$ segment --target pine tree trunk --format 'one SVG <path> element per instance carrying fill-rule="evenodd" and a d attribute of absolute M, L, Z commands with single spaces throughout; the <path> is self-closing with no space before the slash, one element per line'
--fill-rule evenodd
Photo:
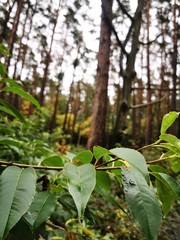
<path fill-rule="evenodd" d="M 146 113 L 146 121 L 145 138 L 145 143 L 146 145 L 150 144 L 152 133 L 152 113 L 152 106 L 151 104 L 147 106 Z M 151 102 L 151 84 L 150 67 L 150 46 L 151 45 L 147 44 L 147 48 L 146 54 L 147 58 L 146 60 L 147 66 L 147 103 Z M 147 0 L 146 3 L 146 18 L 147 24 L 146 22 L 147 38 L 147 43 L 149 42 L 149 36 L 150 18 L 149 14 L 150 6 L 150 0 Z"/>
<path fill-rule="evenodd" d="M 53 44 L 55 31 L 58 19 L 59 14 L 57 13 L 59 13 L 59 9 L 61 4 L 61 0 L 59 0 L 59 4 L 58 9 L 57 9 L 55 14 L 54 23 L 52 31 L 51 41 L 50 42 L 50 46 L 46 56 L 45 63 L 44 75 L 42 81 L 40 93 L 39 98 L 39 102 L 42 107 L 44 103 L 45 93 L 44 93 L 47 83 L 48 79 L 49 67 L 51 60 L 51 56 L 52 46 Z"/>
<path fill-rule="evenodd" d="M 87 148 L 91 149 L 95 145 L 99 145 L 103 146 L 104 145 L 105 137 L 106 119 L 107 107 L 107 96 L 108 80 L 109 64 L 109 60 L 111 41 L 111 28 L 108 23 L 112 21 L 112 0 L 102 0 L 102 10 L 101 21 L 100 40 L 98 56 L 98 64 L 96 77 L 95 82 L 95 96 L 93 108 L 91 131 L 88 141 L 87 146 Z M 108 17 L 108 21 L 107 20 Z"/>
<path fill-rule="evenodd" d="M 16 34 L 18 27 L 20 17 L 20 13 L 21 14 L 24 2 L 24 0 L 20 0 L 19 2 L 18 0 L 18 4 L 16 12 L 13 23 L 13 27 L 11 33 L 10 37 L 9 35 L 8 49 L 10 54 L 12 55 L 14 44 L 16 41 Z M 6 59 L 6 66 L 7 70 L 9 68 L 11 56 L 8 56 Z"/>

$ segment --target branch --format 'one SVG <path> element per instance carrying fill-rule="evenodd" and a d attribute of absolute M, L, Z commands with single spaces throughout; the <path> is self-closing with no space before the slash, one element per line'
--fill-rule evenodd
<path fill-rule="evenodd" d="M 130 108 L 134 109 L 144 107 L 158 103 L 163 101 L 167 96 L 168 95 L 164 95 L 163 97 L 157 100 L 153 101 L 143 104 L 139 104 L 130 106 Z"/>
<path fill-rule="evenodd" d="M 30 167 L 36 169 L 52 170 L 59 170 L 57 171 L 63 170 L 63 167 L 59 167 L 51 166 L 53 167 L 49 166 L 41 166 L 35 165 L 21 164 L 12 162 L 0 161 L 0 166 L 4 166 L 2 165 L 9 166 L 16 166 L 22 168 L 26 168 Z"/>
<path fill-rule="evenodd" d="M 116 38 L 117 42 L 121 49 L 123 53 L 127 56 L 128 54 L 123 46 L 123 45 L 118 36 L 118 35 L 117 31 L 116 31 L 114 26 L 113 26 L 112 22 L 109 18 L 107 14 L 106 9 L 103 3 L 103 0 L 102 3 L 102 9 L 104 13 L 105 19 L 105 20 L 107 24 L 114 34 Z"/>
<path fill-rule="evenodd" d="M 16 166 L 22 168 L 26 168 L 30 167 L 36 169 L 51 170 L 62 171 L 63 169 L 63 167 L 49 166 L 39 166 L 35 165 L 21 164 L 12 162 L 0 161 L 0 166 Z M 121 169 L 121 167 L 96 167 L 96 170 L 104 171 L 111 170 Z"/>
<path fill-rule="evenodd" d="M 132 22 L 134 20 L 132 16 L 128 13 L 124 6 L 120 1 L 121 0 L 117 0 L 118 3 L 120 8 L 121 9 L 123 13 L 127 15 Z"/>
<path fill-rule="evenodd" d="M 147 163 L 151 163 L 149 164 L 154 163 L 166 160 L 176 157 L 176 155 L 172 155 L 172 156 L 161 158 L 155 160 L 147 161 Z"/>
<path fill-rule="evenodd" d="M 150 45 L 158 39 L 162 34 L 163 33 L 161 33 L 157 35 L 155 39 L 145 43 L 140 41 L 139 42 L 140 44 L 145 45 Z"/>

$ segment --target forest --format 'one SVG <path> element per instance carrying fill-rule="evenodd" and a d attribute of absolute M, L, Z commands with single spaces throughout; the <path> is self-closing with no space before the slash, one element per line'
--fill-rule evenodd
<path fill-rule="evenodd" d="M 180 176 L 180 48 L 180 4 L 178 0 L 133 0 L 68 0 L 1 0 L 0 7 L 0 240 L 92 240 L 134 240 L 138 239 L 154 240 L 180 240 Z"/>

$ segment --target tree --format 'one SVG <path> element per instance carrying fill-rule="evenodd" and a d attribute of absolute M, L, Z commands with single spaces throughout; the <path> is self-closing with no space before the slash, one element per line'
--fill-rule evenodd
<path fill-rule="evenodd" d="M 114 128 L 114 140 L 115 140 L 118 134 L 120 129 L 124 129 L 127 128 L 127 113 L 130 106 L 131 97 L 131 93 L 132 83 L 136 76 L 135 65 L 136 56 L 139 49 L 139 38 L 142 20 L 142 15 L 144 7 L 144 1 L 142 0 L 138 0 L 138 2 L 134 17 L 131 17 L 128 13 L 123 5 L 118 1 L 121 10 L 130 18 L 131 22 L 131 24 L 129 28 L 125 39 L 123 43 L 120 42 L 122 41 L 118 41 L 121 49 L 120 60 L 119 59 L 120 71 L 120 75 L 122 76 L 123 80 L 123 88 L 122 92 L 123 96 L 122 98 L 122 102 L 118 111 Z M 129 42 L 129 40 L 131 45 L 130 50 L 128 53 L 125 48 Z M 123 61 L 124 63 L 124 58 L 126 58 L 126 62 L 124 67 Z M 120 127 L 120 123 L 121 121 L 121 125 Z"/>
<path fill-rule="evenodd" d="M 98 59 L 97 73 L 95 81 L 95 95 L 93 109 L 92 119 L 91 132 L 88 141 L 87 146 L 90 150 L 94 145 L 104 145 L 105 137 L 106 118 L 107 110 L 107 94 L 108 82 L 109 60 L 111 41 L 111 25 L 109 24 L 109 20 L 111 23 L 112 17 L 112 5 L 113 1 L 111 0 L 102 0 L 102 7 L 100 38 L 98 55 L 97 59 Z"/>

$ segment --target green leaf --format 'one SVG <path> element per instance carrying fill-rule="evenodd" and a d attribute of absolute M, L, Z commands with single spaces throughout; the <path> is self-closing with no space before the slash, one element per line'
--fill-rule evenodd
<path fill-rule="evenodd" d="M 54 194 L 51 194 L 47 192 L 39 192 L 38 194 L 37 192 L 32 203 L 29 209 L 27 214 L 24 217 L 26 221 L 30 224 L 34 231 L 37 228 L 50 217 L 54 210 L 56 205 L 56 198 Z"/>
<path fill-rule="evenodd" d="M 94 166 L 91 164 L 85 164 L 80 166 L 76 166 L 71 163 L 66 163 L 64 166 L 64 174 L 68 179 L 68 188 L 69 192 L 73 198 L 78 212 L 78 216 L 83 219 L 85 209 L 88 201 L 93 190 L 94 190 L 96 182 L 96 172 Z"/>
<path fill-rule="evenodd" d="M 157 239 L 157 236 L 159 232 L 161 224 L 162 216 L 159 202 L 154 191 L 152 187 L 148 185 L 144 177 L 136 168 L 132 168 L 128 169 L 124 167 L 122 169 L 122 181 L 123 183 L 125 196 L 129 207 L 135 219 L 139 224 L 147 240 L 153 240 Z"/>
<path fill-rule="evenodd" d="M 5 69 L 4 63 L 3 65 L 0 61 L 0 76 L 3 77 L 7 72 L 6 67 Z"/>
<path fill-rule="evenodd" d="M 152 175 L 158 179 L 160 181 L 168 188 L 170 189 L 176 198 L 176 199 L 180 200 L 180 186 L 170 175 L 162 173 L 152 172 L 151 171 L 151 175 Z"/>
<path fill-rule="evenodd" d="M 0 99 L 0 104 L 1 104 L 5 107 L 0 106 L 0 110 L 5 112 L 13 116 L 14 117 L 15 117 L 21 121 L 22 122 L 26 124 L 26 120 L 25 119 L 22 115 L 14 106 L 10 104 L 6 101 L 2 99 Z"/>
<path fill-rule="evenodd" d="M 0 137 L 0 144 L 5 145 L 14 146 L 18 148 L 20 148 L 20 147 L 22 143 L 22 142 L 12 139 L 13 138 Z"/>
<path fill-rule="evenodd" d="M 167 173 L 167 170 L 162 167 L 158 165 L 149 165 L 148 168 L 149 169 L 153 172 L 158 172 Z"/>
<path fill-rule="evenodd" d="M 34 104 L 40 111 L 41 107 L 37 101 L 33 96 L 26 92 L 21 88 L 17 87 L 5 87 L 0 91 L 11 92 L 12 92 L 19 95 L 20 96 L 24 98 L 33 104 Z"/>
<path fill-rule="evenodd" d="M 118 157 L 122 159 L 127 161 L 130 165 L 138 170 L 145 178 L 148 183 L 149 183 L 149 176 L 145 159 L 143 155 L 137 151 L 133 149 L 125 148 L 114 148 L 109 151 Z"/>
<path fill-rule="evenodd" d="M 90 150 L 86 150 L 81 152 L 73 158 L 73 162 L 76 163 L 90 163 L 92 161 L 93 157 L 93 155 L 91 151 Z"/>
<path fill-rule="evenodd" d="M 160 131 L 161 135 L 165 133 L 167 129 L 171 126 L 178 117 L 179 115 L 180 114 L 174 111 L 171 112 L 167 113 L 169 114 L 164 115 L 162 122 Z"/>
<path fill-rule="evenodd" d="M 61 157 L 59 156 L 51 156 L 53 157 L 49 157 L 43 160 L 40 164 L 40 165 L 45 166 L 49 166 L 62 167 L 63 166 L 63 162 Z"/>
<path fill-rule="evenodd" d="M 166 141 L 167 142 L 173 145 L 176 149 L 174 149 L 177 154 L 180 154 L 180 138 L 179 140 L 176 136 L 169 134 L 163 134 L 160 136 L 160 140 Z"/>
<path fill-rule="evenodd" d="M 23 88 L 21 87 L 22 83 L 20 81 L 12 79 L 13 78 L 3 78 L 2 83 L 8 83 L 13 87 Z"/>
<path fill-rule="evenodd" d="M 69 160 L 73 160 L 73 159 L 76 155 L 73 153 L 67 151 L 66 154 L 66 155 Z"/>
<path fill-rule="evenodd" d="M 180 172 L 180 158 L 179 158 L 173 157 L 175 158 L 171 158 L 170 161 L 170 166 L 173 171 L 173 172 L 178 173 Z"/>
<path fill-rule="evenodd" d="M 0 53 L 4 54 L 5 55 L 10 55 L 10 54 L 6 47 L 2 44 L 0 44 Z"/>
<path fill-rule="evenodd" d="M 125 211 L 120 204 L 116 199 L 115 197 L 110 194 L 102 188 L 99 186 L 97 184 L 95 190 L 109 201 L 113 204 L 115 204 L 113 205 L 119 208 L 125 213 L 126 213 Z"/>
<path fill-rule="evenodd" d="M 108 173 L 104 171 L 96 171 L 96 183 L 99 187 L 104 189 L 105 191 L 109 191 L 109 190 L 111 186 L 111 180 Z"/>
<path fill-rule="evenodd" d="M 36 185 L 36 177 L 34 169 L 31 168 L 21 169 L 12 165 L 11 167 L 6 168 L 0 177 L 0 211 L 1 215 L 0 220 L 0 239 L 5 239 L 9 232 L 25 213 L 28 209 L 34 197 Z"/>
<path fill-rule="evenodd" d="M 68 193 L 64 193 L 62 194 L 61 194 L 59 198 L 58 199 L 58 200 L 62 206 L 66 209 L 69 209 L 75 211 L 77 210 L 73 199 L 71 195 Z"/>
<path fill-rule="evenodd" d="M 171 190 L 167 187 L 160 181 L 157 179 L 156 178 L 156 183 L 157 193 L 160 200 L 162 204 L 162 207 L 165 218 L 166 217 L 171 209 L 172 206 L 175 198 L 174 195 Z"/>
<path fill-rule="evenodd" d="M 35 238 L 35 237 L 30 229 L 28 225 L 25 221 L 24 222 L 22 217 L 20 220 L 13 228 L 10 232 L 7 238 L 7 240 L 24 240 L 22 239 L 29 240 L 34 240 Z"/>
<path fill-rule="evenodd" d="M 98 160 L 104 156 L 112 153 L 108 150 L 102 147 L 98 146 L 94 146 L 93 149 L 93 154 L 96 159 L 97 160 Z"/>

